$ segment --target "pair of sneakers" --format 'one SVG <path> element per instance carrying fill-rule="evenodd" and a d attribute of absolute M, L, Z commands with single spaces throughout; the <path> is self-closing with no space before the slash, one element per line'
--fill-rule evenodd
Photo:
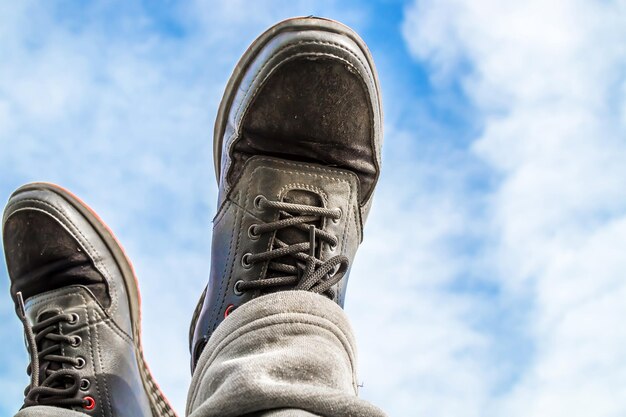
<path fill-rule="evenodd" d="M 380 169 L 382 122 L 379 86 L 371 56 L 363 41 L 350 29 L 338 22 L 317 18 L 293 18 L 277 24 L 256 39 L 238 63 L 228 83 L 218 111 L 214 134 L 215 169 L 219 185 L 218 210 L 214 220 L 210 278 L 194 313 L 190 328 L 191 372 L 213 331 L 240 305 L 268 293 L 291 290 L 304 290 L 321 294 L 343 306 L 350 266 L 362 237 Z M 25 392 L 24 407 L 49 406 L 72 409 L 96 416 L 175 416 L 174 412 L 150 374 L 142 353 L 139 292 L 132 266 L 110 229 L 87 205 L 69 191 L 49 183 L 32 183 L 19 188 L 10 198 L 3 215 L 3 243 L 11 285 L 11 294 L 24 327 L 31 361 L 27 371 L 32 379 Z"/>

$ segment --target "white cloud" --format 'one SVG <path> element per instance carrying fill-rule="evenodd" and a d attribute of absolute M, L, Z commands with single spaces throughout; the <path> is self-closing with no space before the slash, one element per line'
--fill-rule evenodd
<path fill-rule="evenodd" d="M 481 221 L 473 210 L 479 196 L 468 195 L 464 182 L 471 174 L 470 163 L 443 144 L 428 146 L 411 132 L 399 130 L 393 125 L 387 125 L 383 174 L 370 218 L 366 226 L 364 241 L 356 258 L 350 279 L 347 310 L 356 330 L 359 347 L 363 384 L 362 394 L 384 408 L 391 416 L 479 416 L 496 375 L 488 369 L 492 335 L 478 331 L 481 324 L 494 314 L 494 307 L 480 303 L 488 298 L 467 290 L 452 291 L 453 287 L 466 277 L 469 270 L 481 268 L 463 250 L 454 246 L 458 240 L 471 238 Z"/>
<path fill-rule="evenodd" d="M 490 401 L 482 413 L 512 416 L 614 416 L 626 413 L 626 398 L 623 381 L 626 377 L 626 331 L 619 321 L 626 313 L 624 272 L 626 259 L 620 252 L 626 240 L 626 146 L 625 89 L 626 47 L 626 2 L 540 1 L 515 2 L 448 0 L 444 1 L 418 1 L 408 9 L 403 32 L 414 55 L 432 67 L 434 80 L 442 86 L 451 81 L 460 81 L 468 98 L 480 111 L 486 129 L 473 145 L 473 151 L 500 175 L 500 184 L 491 192 L 489 209 L 493 244 L 490 257 L 497 279 L 511 294 L 526 294 L 532 307 L 526 329 L 532 340 L 534 355 L 512 388 Z"/>

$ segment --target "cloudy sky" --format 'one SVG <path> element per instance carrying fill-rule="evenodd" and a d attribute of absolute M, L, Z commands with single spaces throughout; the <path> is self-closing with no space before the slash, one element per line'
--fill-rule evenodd
<path fill-rule="evenodd" d="M 382 176 L 362 246 L 352 271 L 346 308 L 359 340 L 362 396 L 396 416 L 464 417 L 607 417 L 626 415 L 626 178 L 626 1 L 377 0 L 368 2 L 329 0 L 152 2 L 118 0 L 74 3 L 69 1 L 4 1 L 0 3 L 0 200 L 25 181 L 44 180 L 60 183 L 84 198 L 117 233 L 138 270 L 143 300 L 144 345 L 154 375 L 182 414 L 189 381 L 187 327 L 197 299 L 208 278 L 211 224 L 216 196 L 211 150 L 213 120 L 226 81 L 240 54 L 260 32 L 282 18 L 311 14 L 339 19 L 356 29 L 371 47 L 381 77 L 386 121 Z M 3 267 L 0 271 L 0 356 L 0 415 L 9 416 L 21 405 L 27 359 L 20 327 L 8 295 L 8 279 Z"/>

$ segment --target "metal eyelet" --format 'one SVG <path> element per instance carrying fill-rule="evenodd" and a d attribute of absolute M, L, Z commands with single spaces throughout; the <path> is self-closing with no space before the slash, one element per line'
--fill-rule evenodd
<path fill-rule="evenodd" d="M 249 260 L 250 256 L 252 256 L 252 254 L 250 253 L 246 253 L 242 256 L 241 261 L 241 263 L 244 268 L 248 269 L 252 267 L 253 265 Z"/>
<path fill-rule="evenodd" d="M 66 322 L 70 325 L 74 325 L 77 324 L 80 318 L 78 314 L 76 313 L 71 313 L 70 316 L 71 316 L 69 321 Z"/>
<path fill-rule="evenodd" d="M 244 282 L 243 280 L 239 280 L 234 284 L 233 291 L 235 295 L 240 296 L 244 294 L 239 288 L 239 285 Z"/>
<path fill-rule="evenodd" d="M 334 211 L 337 211 L 339 214 L 337 218 L 334 218 L 332 219 L 333 223 L 339 223 L 341 219 L 343 216 L 343 212 L 341 208 L 338 208 Z"/>
<path fill-rule="evenodd" d="M 248 236 L 251 240 L 255 240 L 259 239 L 260 235 L 260 234 L 255 233 L 254 230 L 258 225 L 256 224 L 252 224 L 248 229 Z"/>
<path fill-rule="evenodd" d="M 254 200 L 253 203 L 254 207 L 258 210 L 262 210 L 261 203 L 261 199 L 266 198 L 262 195 L 257 195 Z"/>
<path fill-rule="evenodd" d="M 330 243 L 328 244 L 329 246 L 330 251 L 334 252 L 337 248 L 338 246 L 338 242 L 334 242 L 336 243 Z"/>
<path fill-rule="evenodd" d="M 84 379 L 84 378 L 80 380 L 80 384 L 79 386 L 80 390 L 85 391 L 86 391 L 89 389 L 90 385 L 90 381 L 88 379 Z"/>
<path fill-rule="evenodd" d="M 86 362 L 85 359 L 81 357 L 77 357 L 77 364 L 73 366 L 77 369 L 81 369 L 85 366 Z"/>
<path fill-rule="evenodd" d="M 70 346 L 75 347 L 76 347 L 80 346 L 82 342 L 82 338 L 80 336 L 74 335 L 76 336 L 72 336 L 72 341 L 70 342 Z"/>

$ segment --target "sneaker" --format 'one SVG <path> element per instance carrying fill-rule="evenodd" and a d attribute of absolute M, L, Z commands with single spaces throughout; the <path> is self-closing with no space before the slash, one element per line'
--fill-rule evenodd
<path fill-rule="evenodd" d="M 265 294 L 287 290 L 305 290 L 324 295 L 343 306 L 350 267 L 363 236 L 363 227 L 369 211 L 375 186 L 379 176 L 382 133 L 382 114 L 378 81 L 372 58 L 363 40 L 351 29 L 335 21 L 312 17 L 288 19 L 272 27 L 252 43 L 237 65 L 229 81 L 219 108 L 214 134 L 215 167 L 219 185 L 218 213 L 214 219 L 210 279 L 192 319 L 190 337 L 193 370 L 202 350 L 216 327 L 240 305 Z"/>
<path fill-rule="evenodd" d="M 113 234 L 92 210 L 71 193 L 55 185 L 44 183 L 32 183 L 19 188 L 10 198 L 3 216 L 3 242 L 11 285 L 11 294 L 24 327 L 30 355 L 28 370 L 31 380 L 26 390 L 23 408 L 35 406 L 49 406 L 75 410 L 94 416 L 136 416 L 171 417 L 175 414 L 151 376 L 143 357 L 140 339 L 140 301 L 136 279 L 131 265 Z"/>

